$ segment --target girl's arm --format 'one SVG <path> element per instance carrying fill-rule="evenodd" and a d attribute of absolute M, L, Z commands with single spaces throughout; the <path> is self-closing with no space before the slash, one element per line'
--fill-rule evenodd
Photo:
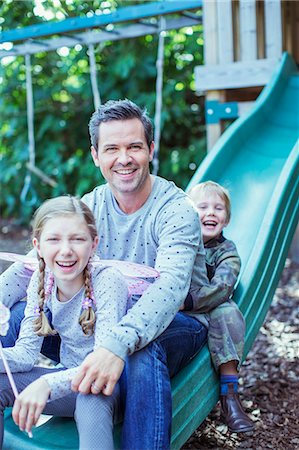
<path fill-rule="evenodd" d="M 0 275 L 0 302 L 9 308 L 19 301 L 25 298 L 27 294 L 26 294 L 30 281 L 33 271 L 27 268 L 22 264 L 24 263 L 16 262 Z M 31 256 L 36 254 L 35 250 L 31 250 L 28 255 Z"/>
<path fill-rule="evenodd" d="M 3 349 L 7 360 L 12 372 L 25 372 L 31 370 L 38 357 L 42 344 L 43 338 L 36 335 L 33 330 L 33 322 L 35 318 L 34 309 L 37 304 L 37 292 L 38 274 L 36 271 L 32 277 L 27 293 L 27 305 L 25 311 L 25 316 L 22 323 L 19 337 L 14 347 L 6 348 Z M 0 372 L 4 374 L 5 370 L 2 359 L 0 357 Z"/>
<path fill-rule="evenodd" d="M 119 271 L 113 268 L 100 269 L 94 268 L 92 275 L 92 281 L 94 296 L 96 303 L 96 320 L 94 338 L 94 349 L 101 346 L 101 342 L 107 331 L 119 321 L 126 311 L 128 295 L 128 291 L 126 281 Z M 72 392 L 71 385 L 72 378 L 78 373 L 80 366 L 66 370 L 48 374 L 42 376 L 47 382 L 51 390 L 50 401 L 67 395 Z"/>

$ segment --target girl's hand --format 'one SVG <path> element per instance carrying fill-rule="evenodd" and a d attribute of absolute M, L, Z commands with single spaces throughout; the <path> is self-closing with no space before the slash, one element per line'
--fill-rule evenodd
<path fill-rule="evenodd" d="M 31 432 L 32 426 L 36 424 L 43 410 L 50 395 L 50 388 L 46 380 L 41 377 L 33 382 L 22 391 L 17 398 L 14 403 L 12 414 L 14 422 L 18 425 L 21 431 Z"/>

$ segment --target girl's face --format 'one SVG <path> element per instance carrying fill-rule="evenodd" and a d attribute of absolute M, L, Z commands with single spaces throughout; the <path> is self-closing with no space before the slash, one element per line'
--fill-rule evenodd
<path fill-rule="evenodd" d="M 228 224 L 227 217 L 227 213 L 225 203 L 223 199 L 215 192 L 201 192 L 197 198 L 195 202 L 196 207 L 199 213 L 203 238 L 204 243 L 220 235 L 224 227 Z"/>
<path fill-rule="evenodd" d="M 62 291 L 71 296 L 75 294 L 83 285 L 83 271 L 86 266 L 98 243 L 98 236 L 93 240 L 85 220 L 79 215 L 74 215 L 68 216 L 57 216 L 51 219 L 47 220 L 42 230 L 39 240 L 33 238 L 33 244 L 36 248 L 39 256 L 43 258 L 47 267 L 53 272 L 57 285 Z"/>

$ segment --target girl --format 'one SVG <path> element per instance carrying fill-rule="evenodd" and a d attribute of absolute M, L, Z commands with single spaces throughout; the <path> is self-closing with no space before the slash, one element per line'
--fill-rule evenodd
<path fill-rule="evenodd" d="M 94 218 L 89 208 L 81 201 L 74 197 L 63 196 L 46 201 L 35 213 L 33 224 L 33 245 L 37 251 L 40 268 L 34 272 L 28 289 L 27 304 L 19 338 L 14 347 L 3 349 L 6 358 L 14 375 L 16 386 L 20 394 L 15 401 L 13 393 L 6 375 L 3 362 L 0 357 L 0 449 L 3 441 L 3 414 L 5 408 L 13 405 L 13 419 L 20 429 L 31 433 L 31 429 L 36 423 L 41 413 L 67 417 L 74 417 L 78 428 L 81 449 L 113 449 L 113 416 L 118 398 L 118 388 L 115 389 L 112 396 L 99 395 L 84 395 L 71 392 L 71 381 L 85 357 L 96 347 L 101 346 L 101 336 L 125 314 L 128 295 L 127 285 L 123 276 L 114 268 L 94 267 L 89 263 L 97 247 L 98 239 Z M 60 360 L 63 367 L 51 369 L 34 366 L 42 344 L 43 336 L 52 335 L 58 333 L 61 337 Z M 48 322 L 47 313 L 52 315 L 52 324 Z"/>

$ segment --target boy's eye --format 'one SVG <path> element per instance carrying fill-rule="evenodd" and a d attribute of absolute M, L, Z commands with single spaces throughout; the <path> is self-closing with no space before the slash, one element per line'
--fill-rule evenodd
<path fill-rule="evenodd" d="M 54 237 L 53 237 L 51 237 L 46 240 L 48 241 L 55 241 L 53 242 L 58 241 L 58 238 Z"/>

